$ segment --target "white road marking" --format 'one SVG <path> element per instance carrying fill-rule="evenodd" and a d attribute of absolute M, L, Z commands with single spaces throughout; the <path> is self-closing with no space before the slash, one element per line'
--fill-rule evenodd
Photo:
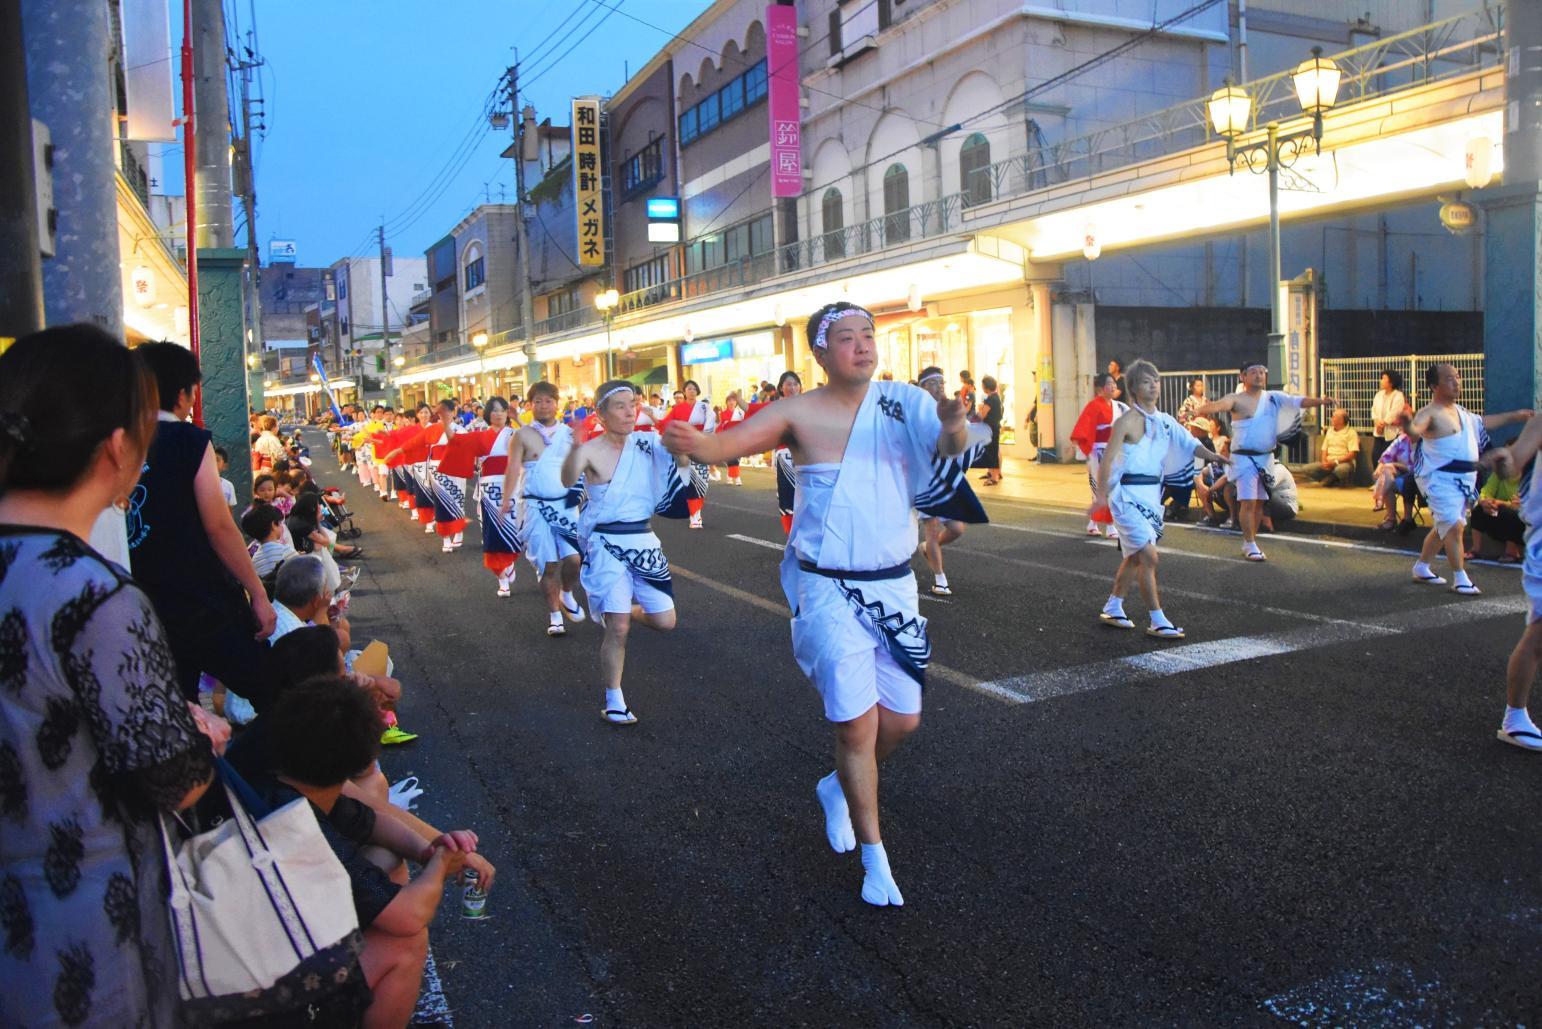
<path fill-rule="evenodd" d="M 1510 597 L 1469 602 L 1454 602 L 1428 608 L 1393 613 L 1374 623 L 1339 622 L 1272 633 L 1205 641 L 1141 654 L 981 683 L 981 689 L 1018 703 L 1028 703 L 1197 670 L 1354 641 L 1444 628 L 1494 617 L 1521 613 L 1525 608 L 1525 599 Z"/>
<path fill-rule="evenodd" d="M 780 552 L 785 551 L 785 544 L 775 542 L 739 534 L 727 534 L 725 538 L 748 543 Z"/>
<path fill-rule="evenodd" d="M 1378 962 L 1365 969 L 1345 970 L 1265 999 L 1259 1007 L 1286 1024 L 1300 1026 L 1343 1025 L 1418 1026 L 1439 1023 L 1447 1005 L 1440 980 L 1435 975 L 1421 976 L 1413 968 L 1390 966 Z"/>

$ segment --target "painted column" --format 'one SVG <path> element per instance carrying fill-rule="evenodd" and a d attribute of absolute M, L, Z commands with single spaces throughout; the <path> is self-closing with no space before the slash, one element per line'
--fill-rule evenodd
<path fill-rule="evenodd" d="M 1490 412 L 1537 407 L 1542 395 L 1542 181 L 1542 31 L 1542 6 L 1528 0 L 1509 0 L 1505 6 L 1507 58 L 1504 186 L 1477 195 L 1486 213 L 1484 231 L 1484 294 L 1485 410 Z"/>
<path fill-rule="evenodd" d="M 115 148 L 119 145 L 115 133 L 116 106 L 110 86 L 108 57 L 113 47 L 108 5 L 97 0 L 23 0 L 22 7 L 28 90 L 32 116 L 48 126 L 54 151 L 53 194 L 58 216 L 56 255 L 43 261 L 44 317 L 49 325 L 91 322 L 121 338 L 123 331 L 123 288 L 118 240 Z"/>
<path fill-rule="evenodd" d="M 243 276 L 247 253 L 245 249 L 223 248 L 198 251 L 198 261 L 203 409 L 206 427 L 212 432 L 215 445 L 225 448 L 231 456 L 227 473 L 238 498 L 251 495 L 249 420 L 249 400 L 244 342 Z"/>

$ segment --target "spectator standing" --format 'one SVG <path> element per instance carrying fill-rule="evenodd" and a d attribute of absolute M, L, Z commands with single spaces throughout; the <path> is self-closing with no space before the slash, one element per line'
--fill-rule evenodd
<path fill-rule="evenodd" d="M 1293 473 L 1307 478 L 1310 483 L 1326 485 L 1348 485 L 1353 478 L 1359 455 L 1359 435 L 1349 426 L 1347 410 L 1340 408 L 1333 411 L 1329 428 L 1324 431 L 1318 462 L 1293 466 Z"/>
<path fill-rule="evenodd" d="M 976 389 L 974 380 L 969 370 L 963 370 L 959 372 L 960 387 L 956 393 L 956 397 L 964 404 L 966 417 L 973 419 L 975 415 L 976 395 Z"/>
<path fill-rule="evenodd" d="M 196 699 L 199 674 L 205 672 L 262 709 L 271 688 L 267 637 L 272 631 L 275 615 L 221 491 L 209 432 L 186 421 L 200 387 L 201 376 L 196 359 L 187 349 L 171 342 L 143 344 L 137 351 L 155 376 L 159 387 L 161 410 L 135 495 L 139 506 L 130 512 L 129 529 L 133 575 L 152 600 L 166 631 L 185 698 Z"/>
<path fill-rule="evenodd" d="M 1003 401 L 995 378 L 988 375 L 982 378 L 981 382 L 986 394 L 980 406 L 981 421 L 990 429 L 991 437 L 975 465 L 985 470 L 986 474 L 981 480 L 984 485 L 997 485 L 1002 481 L 1000 451 L 1000 443 L 1003 412 Z"/>
<path fill-rule="evenodd" d="M 282 441 L 277 434 L 278 422 L 276 418 L 270 415 L 263 415 L 258 419 L 259 435 L 253 446 L 253 471 L 271 470 L 276 462 L 287 457 L 287 451 Z M 163 396 L 162 400 L 163 406 L 166 400 Z"/>
<path fill-rule="evenodd" d="M 0 841 L 6 943 L 0 954 L 0 1025 L 170 1026 L 176 1023 L 176 960 L 164 907 L 168 886 L 156 821 L 164 813 L 189 807 L 205 791 L 212 775 L 211 739 L 200 733 L 202 722 L 179 694 L 170 651 L 151 602 L 122 569 L 105 561 L 84 542 L 100 512 L 132 492 L 156 423 L 156 382 L 137 355 L 93 325 L 50 328 L 16 342 L 0 359 L 0 607 L 6 611 L 5 658 L 0 667 L 0 791 L 5 819 Z"/>
<path fill-rule="evenodd" d="M 1402 391 L 1402 377 L 1399 371 L 1388 369 L 1383 371 L 1380 380 L 1380 387 L 1372 402 L 1372 420 L 1375 437 L 1372 456 L 1373 463 L 1378 462 L 1385 451 L 1401 434 L 1398 424 L 1398 415 L 1409 409 L 1406 396 Z"/>
<path fill-rule="evenodd" d="M 1179 423 L 1185 427 L 1189 427 L 1194 420 L 1199 417 L 1198 410 L 1206 401 L 1206 385 L 1203 377 L 1196 377 L 1191 384 L 1190 392 L 1180 404 L 1176 417 Z"/>

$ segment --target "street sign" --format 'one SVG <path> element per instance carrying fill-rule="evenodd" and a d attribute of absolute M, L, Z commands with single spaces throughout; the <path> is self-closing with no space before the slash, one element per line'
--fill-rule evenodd
<path fill-rule="evenodd" d="M 281 240 L 275 239 L 269 241 L 269 263 L 295 263 L 297 259 L 297 243 L 293 240 Z"/>
<path fill-rule="evenodd" d="M 598 97 L 574 98 L 571 105 L 572 125 L 572 147 L 579 262 L 582 267 L 597 267 L 606 264 L 603 206 L 599 112 Z"/>

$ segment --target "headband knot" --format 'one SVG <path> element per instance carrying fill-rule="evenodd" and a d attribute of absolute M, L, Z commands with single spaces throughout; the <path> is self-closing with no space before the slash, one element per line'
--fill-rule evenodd
<path fill-rule="evenodd" d="M 822 350 L 827 349 L 827 332 L 832 325 L 843 318 L 854 315 L 865 318 L 870 326 L 874 325 L 874 318 L 872 314 L 863 308 L 854 305 L 827 312 L 819 321 L 814 337 L 810 344 L 813 349 Z"/>

